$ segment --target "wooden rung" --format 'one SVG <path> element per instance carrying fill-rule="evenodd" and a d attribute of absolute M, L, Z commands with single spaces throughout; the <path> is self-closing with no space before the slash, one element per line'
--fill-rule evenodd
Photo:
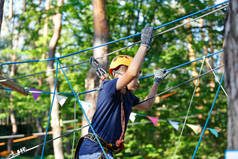
<path fill-rule="evenodd" d="M 21 86 L 12 81 L 3 81 L 5 82 L 0 82 L 0 85 L 2 85 L 13 90 L 26 96 L 28 95 L 28 94 L 25 89 Z M 0 80 L 3 80 L 6 79 L 1 76 L 0 77 Z"/>

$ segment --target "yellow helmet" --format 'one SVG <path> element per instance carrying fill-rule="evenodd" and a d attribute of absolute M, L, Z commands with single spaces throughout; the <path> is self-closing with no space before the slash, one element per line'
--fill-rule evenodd
<path fill-rule="evenodd" d="M 131 56 L 125 55 L 118 55 L 120 56 L 116 56 L 115 59 L 114 57 L 110 65 L 109 70 L 110 73 L 113 77 L 113 70 L 117 70 L 119 67 L 119 66 L 123 65 L 128 67 L 130 64 L 133 58 Z"/>

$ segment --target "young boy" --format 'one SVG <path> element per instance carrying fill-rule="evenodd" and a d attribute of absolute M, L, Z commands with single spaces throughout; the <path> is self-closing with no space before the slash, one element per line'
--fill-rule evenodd
<path fill-rule="evenodd" d="M 153 27 L 147 27 L 142 30 L 141 39 L 141 45 L 134 58 L 126 55 L 121 55 L 114 58 L 111 63 L 109 71 L 114 78 L 113 80 L 105 80 L 102 84 L 101 89 L 99 93 L 97 101 L 96 110 L 91 123 L 95 131 L 98 136 L 101 143 L 109 158 L 113 159 L 113 153 L 118 153 L 124 149 L 124 136 L 126 129 L 129 117 L 133 107 L 140 110 L 150 110 L 154 103 L 154 98 L 145 102 L 139 104 L 139 99 L 133 93 L 137 88 L 139 84 L 139 75 L 143 61 L 147 51 L 150 46 L 153 31 Z M 76 158 L 79 157 L 79 159 L 92 159 L 105 158 L 105 157 L 90 127 L 89 132 L 83 139 L 78 153 L 76 153 Z M 148 98 L 155 96 L 157 92 L 159 82 L 168 74 L 162 69 L 155 72 L 155 81 L 147 97 Z"/>

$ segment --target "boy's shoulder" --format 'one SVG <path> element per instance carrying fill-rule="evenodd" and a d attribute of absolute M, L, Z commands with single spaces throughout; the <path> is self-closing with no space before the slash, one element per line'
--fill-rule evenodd
<path fill-rule="evenodd" d="M 114 80 L 107 80 L 103 81 L 103 82 L 100 88 L 100 92 L 103 93 L 107 94 L 108 95 L 115 95 L 117 93 L 116 89 L 116 85 L 117 79 L 112 79 Z"/>
<path fill-rule="evenodd" d="M 102 84 L 101 85 L 102 89 L 105 85 L 112 85 L 116 84 L 116 83 L 118 79 L 117 77 L 116 79 L 108 80 L 104 80 Z"/>

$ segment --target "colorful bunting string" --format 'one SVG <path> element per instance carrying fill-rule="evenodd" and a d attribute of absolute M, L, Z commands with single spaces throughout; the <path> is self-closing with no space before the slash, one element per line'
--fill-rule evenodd
<path fill-rule="evenodd" d="M 136 116 L 140 116 L 147 117 L 153 124 L 153 125 L 157 127 L 158 125 L 158 123 L 159 119 L 155 117 L 145 115 L 141 114 L 139 114 L 132 112 L 129 118 L 130 118 L 131 121 L 134 122 L 136 117 Z M 189 124 L 185 124 L 193 130 L 195 134 L 201 133 L 202 129 L 203 128 L 199 125 Z M 172 126 L 174 128 L 178 131 L 179 127 L 180 124 L 184 124 L 183 123 L 175 121 L 167 120 L 164 121 L 168 121 Z M 214 136 L 218 137 L 218 133 L 216 129 L 208 128 L 207 128 Z M 161 119 L 159 120 L 163 120 L 165 119 Z"/>

